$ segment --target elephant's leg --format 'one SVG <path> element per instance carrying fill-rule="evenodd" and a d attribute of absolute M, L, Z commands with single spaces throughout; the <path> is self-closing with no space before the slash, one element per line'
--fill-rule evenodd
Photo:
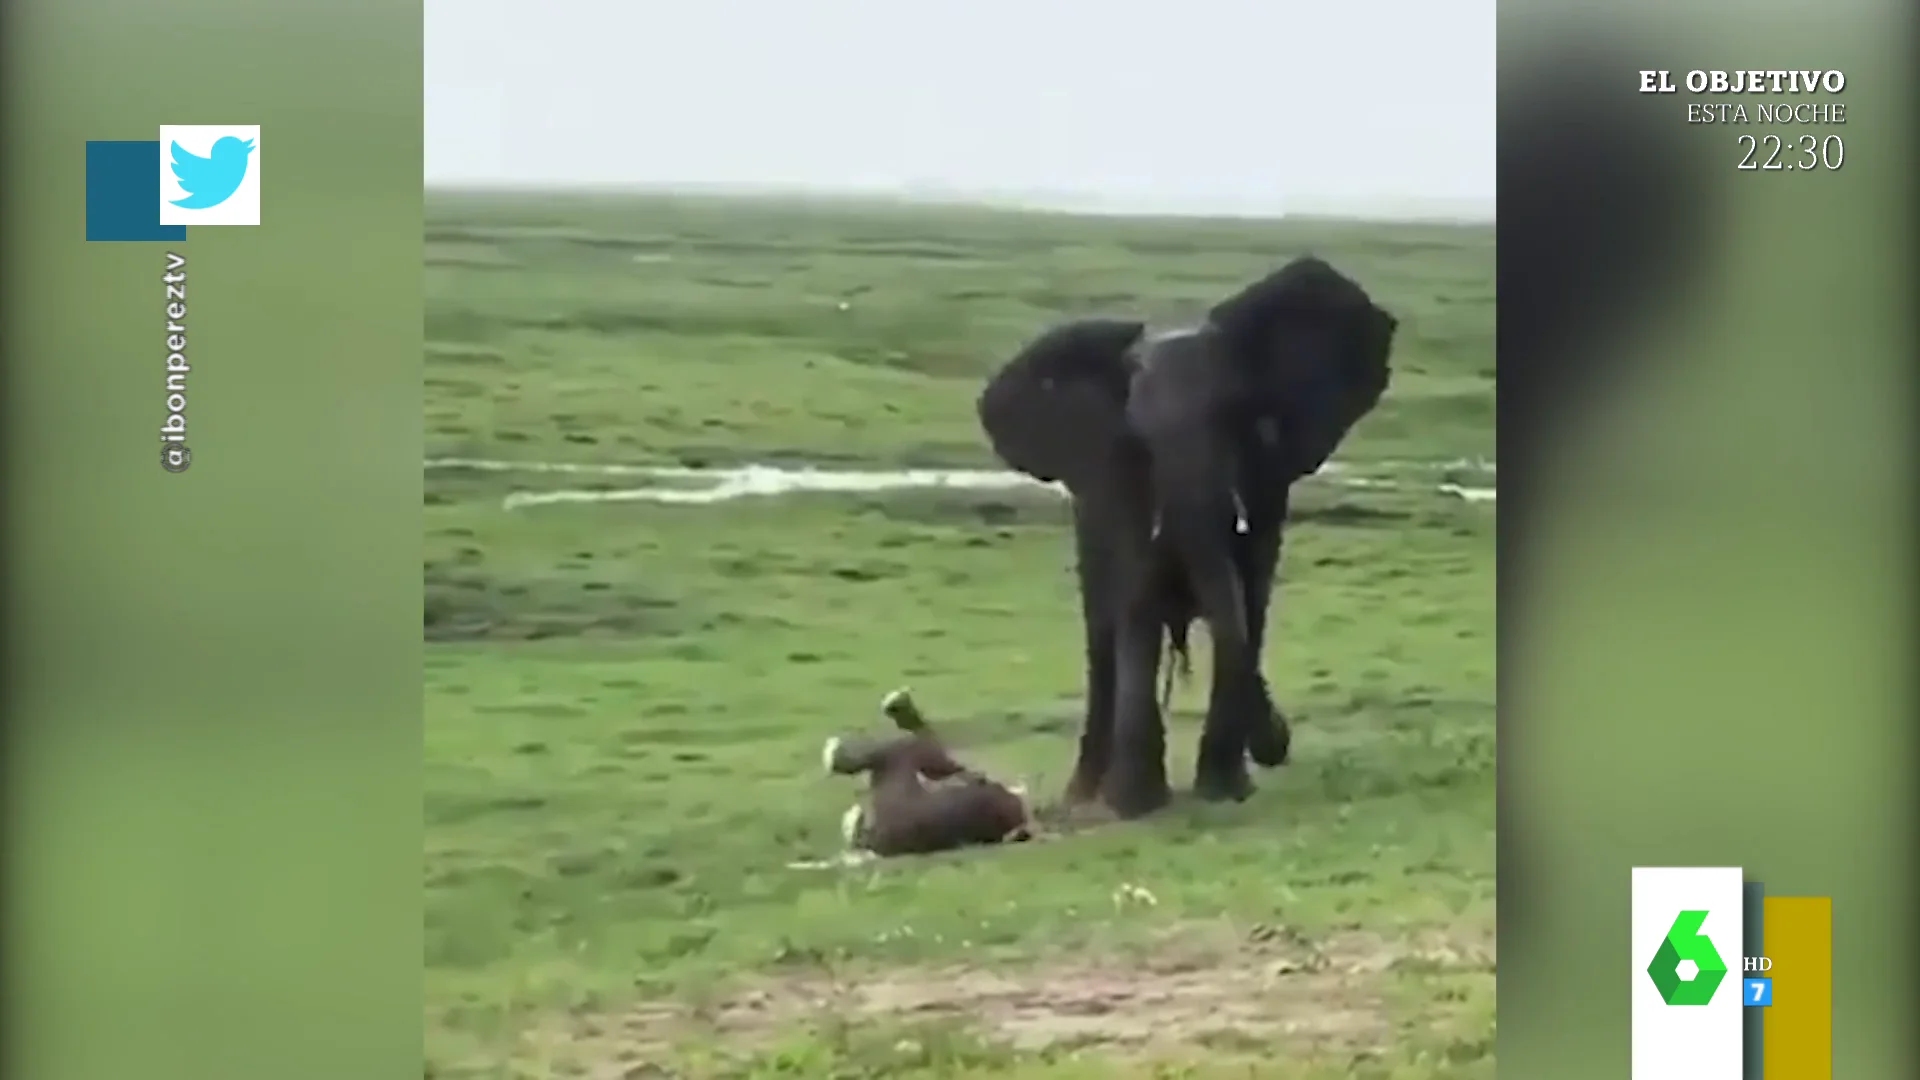
<path fill-rule="evenodd" d="M 1113 571 L 1115 560 L 1097 520 L 1100 506 L 1077 501 L 1074 506 L 1077 564 L 1085 638 L 1086 693 L 1084 721 L 1074 770 L 1065 793 L 1068 803 L 1090 802 L 1100 794 L 1111 758 L 1115 718 L 1117 623 L 1115 616 L 1117 582 Z"/>
<path fill-rule="evenodd" d="M 1196 574 L 1196 592 L 1214 644 L 1212 674 L 1208 708 L 1197 755 L 1194 787 L 1196 794 L 1206 799 L 1239 801 L 1249 796 L 1254 788 L 1246 764 L 1248 748 L 1247 718 L 1265 702 L 1265 690 L 1258 673 L 1258 655 L 1251 643 L 1241 576 L 1231 557 L 1211 561 L 1205 571 Z"/>
<path fill-rule="evenodd" d="M 1243 583 L 1246 600 L 1250 646 L 1253 654 L 1254 677 L 1262 681 L 1263 689 L 1259 699 L 1250 698 L 1254 711 L 1242 719 L 1248 751 L 1255 762 L 1269 769 L 1285 764 L 1290 755 L 1290 727 L 1282 711 L 1272 703 L 1259 671 L 1276 572 L 1282 546 L 1281 535 L 1286 509 L 1282 500 L 1277 514 L 1259 522 L 1241 540 Z"/>
<path fill-rule="evenodd" d="M 1162 808 L 1170 799 L 1165 760 L 1166 748 L 1164 724 L 1155 694 L 1165 622 L 1149 590 L 1143 588 L 1123 607 L 1116 631 L 1114 652 L 1116 671 L 1112 757 L 1101 790 L 1102 801 L 1120 816 L 1132 819 Z"/>
<path fill-rule="evenodd" d="M 1166 768 L 1165 732 L 1156 694 L 1166 614 L 1155 580 L 1152 508 L 1143 487 L 1119 505 L 1126 511 L 1108 518 L 1104 532 L 1095 538 L 1109 556 L 1112 588 L 1105 591 L 1113 613 L 1113 716 L 1111 758 L 1100 789 L 1102 801 L 1122 817 L 1138 817 L 1163 807 L 1170 799 Z"/>
<path fill-rule="evenodd" d="M 1207 696 L 1206 721 L 1200 730 L 1200 751 L 1194 760 L 1194 794 L 1205 799 L 1243 799 L 1254 794 L 1254 781 L 1245 769 L 1248 752 L 1248 721 L 1261 713 L 1267 693 L 1260 679 L 1260 652 L 1250 649 L 1250 637 L 1231 638 L 1228 630 L 1214 630 L 1212 618 L 1208 623 L 1213 640 L 1213 681 Z M 1202 600 L 1203 609 L 1224 609 L 1231 603 L 1244 612 L 1244 599 L 1238 587 L 1238 572 L 1228 582 L 1211 586 L 1213 594 Z"/>

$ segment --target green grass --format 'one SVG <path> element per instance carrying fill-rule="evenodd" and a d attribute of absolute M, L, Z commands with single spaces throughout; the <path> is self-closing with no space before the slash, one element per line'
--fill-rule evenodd
<path fill-rule="evenodd" d="M 1493 240 L 1490 228 L 1107 219 L 840 203 L 809 206 L 689 199 L 433 196 L 429 199 L 427 405 L 430 455 L 544 462 L 990 465 L 970 413 L 980 377 L 1036 327 L 1067 314 L 1110 310 L 1178 320 L 1289 255 L 1313 249 L 1358 277 L 1404 321 L 1393 390 L 1341 455 L 1402 483 L 1391 490 L 1306 483 L 1288 541 L 1267 672 L 1296 720 L 1296 760 L 1239 807 L 1179 802 L 1163 816 L 1012 848 L 830 872 L 788 869 L 788 861 L 830 854 L 854 785 L 817 775 L 825 736 L 876 729 L 880 694 L 906 682 L 974 765 L 1052 793 L 1070 766 L 1082 663 L 1063 505 L 1046 491 L 810 494 L 693 507 L 634 502 L 500 509 L 508 490 L 638 483 L 630 478 L 433 469 L 426 476 L 426 989 L 429 1069 L 435 1077 L 1491 1077 L 1493 1068 L 1493 510 L 1432 492 L 1440 462 L 1493 455 Z M 1178 780 L 1189 775 L 1197 694 L 1183 694 L 1173 721 Z"/>

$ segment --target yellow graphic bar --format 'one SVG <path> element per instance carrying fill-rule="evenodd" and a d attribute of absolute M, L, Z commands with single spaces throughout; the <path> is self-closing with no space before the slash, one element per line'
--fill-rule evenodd
<path fill-rule="evenodd" d="M 1831 898 L 1768 896 L 1764 898 L 1764 947 L 1773 981 L 1772 1004 L 1765 1009 L 1762 1065 L 1768 1080 L 1833 1080 L 1831 938 Z"/>

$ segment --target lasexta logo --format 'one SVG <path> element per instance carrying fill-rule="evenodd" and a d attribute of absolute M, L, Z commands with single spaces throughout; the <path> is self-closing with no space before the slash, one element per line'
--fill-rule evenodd
<path fill-rule="evenodd" d="M 1710 1002 L 1728 970 L 1712 941 L 1700 930 L 1709 912 L 1702 910 L 1684 910 L 1679 913 L 1646 970 L 1663 1000 L 1669 1005 L 1705 1005 Z"/>

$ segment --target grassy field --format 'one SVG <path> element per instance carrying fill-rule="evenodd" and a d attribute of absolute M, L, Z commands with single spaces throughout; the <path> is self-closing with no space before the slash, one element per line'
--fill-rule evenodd
<path fill-rule="evenodd" d="M 1152 221 L 870 205 L 437 195 L 428 198 L 426 417 L 429 457 L 548 464 L 991 466 L 971 417 L 978 380 L 1022 338 L 1061 315 L 1127 311 L 1177 321 L 1289 255 L 1313 249 L 1361 280 L 1403 320 L 1393 390 L 1341 455 L 1370 485 L 1307 481 L 1288 544 L 1267 672 L 1296 721 L 1295 760 L 1238 807 L 1177 802 L 1163 817 L 1012 848 L 850 870 L 793 870 L 787 862 L 831 853 L 854 785 L 818 775 L 818 746 L 826 735 L 877 730 L 879 696 L 906 682 L 976 766 L 1055 792 L 1070 766 L 1081 660 L 1063 503 L 1043 489 L 802 494 L 692 506 L 626 501 L 501 508 L 510 491 L 636 487 L 633 476 L 436 465 L 426 472 L 426 994 L 430 1077 L 1492 1077 L 1494 1062 L 1494 509 L 1434 490 L 1441 479 L 1491 483 L 1462 460 L 1493 456 L 1493 236 L 1489 228 L 1308 222 Z M 1176 780 L 1189 777 L 1197 693 L 1175 703 Z"/>

